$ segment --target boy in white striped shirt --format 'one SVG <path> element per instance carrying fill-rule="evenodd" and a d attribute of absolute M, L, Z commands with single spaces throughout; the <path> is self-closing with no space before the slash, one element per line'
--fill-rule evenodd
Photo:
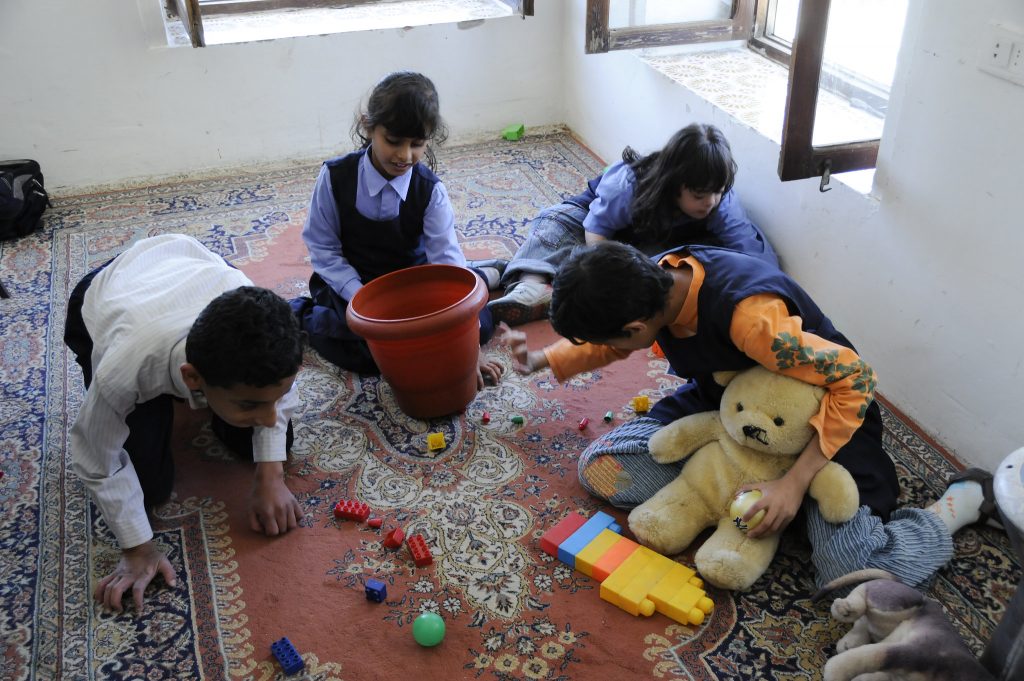
<path fill-rule="evenodd" d="M 273 536 L 297 527 L 302 509 L 284 481 L 283 464 L 292 439 L 290 417 L 298 401 L 294 381 L 301 363 L 304 337 L 287 303 L 269 290 L 255 287 L 247 277 L 190 236 L 170 234 L 144 239 L 79 282 L 69 300 L 65 339 L 82 368 L 87 392 L 71 432 L 72 466 L 87 487 L 124 553 L 115 570 L 99 581 L 93 596 L 106 606 L 120 612 L 123 593 L 131 589 L 138 614 L 142 612 L 144 591 L 158 571 L 170 587 L 176 584 L 174 568 L 155 544 L 146 510 L 167 500 L 173 487 L 174 465 L 170 447 L 175 399 L 213 411 L 213 431 L 231 450 L 256 462 L 248 516 L 252 529 Z"/>

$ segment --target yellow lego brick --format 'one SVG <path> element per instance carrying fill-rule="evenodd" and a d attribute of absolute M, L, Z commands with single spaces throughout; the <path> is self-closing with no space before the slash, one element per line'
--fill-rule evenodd
<path fill-rule="evenodd" d="M 427 443 L 429 451 L 442 450 L 446 447 L 446 442 L 444 434 L 441 432 L 427 434 Z"/>
<path fill-rule="evenodd" d="M 575 568 L 587 576 L 594 577 L 594 564 L 600 560 L 606 552 L 623 537 L 617 533 L 604 529 L 581 550 L 576 555 Z"/>
<path fill-rule="evenodd" d="M 713 603 L 701 588 L 693 584 L 692 581 L 702 581 L 695 578 L 693 570 L 676 562 L 674 567 L 651 589 L 649 597 L 655 604 L 657 611 L 682 624 L 700 625 L 706 616 L 713 611 Z"/>
<path fill-rule="evenodd" d="M 601 598 L 610 602 L 632 614 L 650 616 L 655 610 L 655 603 L 647 597 L 650 591 L 677 563 L 644 547 L 640 547 L 629 556 L 601 585 L 600 594 Z"/>

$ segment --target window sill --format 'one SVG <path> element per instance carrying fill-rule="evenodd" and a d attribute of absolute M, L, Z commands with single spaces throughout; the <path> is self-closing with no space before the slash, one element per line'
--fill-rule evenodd
<path fill-rule="evenodd" d="M 207 46 L 349 32 L 411 27 L 424 25 L 481 21 L 487 19 L 514 16 L 510 6 L 498 0 L 399 0 L 393 1 L 334 8 L 265 11 L 239 14 L 203 16 L 204 38 Z M 176 17 L 168 17 L 165 23 L 169 46 L 191 46 L 191 42 L 180 20 Z"/>
<path fill-rule="evenodd" d="M 788 87 L 788 69 L 745 47 L 702 51 L 670 52 L 650 49 L 639 54 L 640 58 L 650 66 L 769 139 L 781 145 L 781 138 Z M 852 105 L 849 101 L 820 89 L 813 142 L 817 146 L 881 137 L 884 120 Z M 833 179 L 844 183 L 864 194 L 870 194 L 874 176 L 874 169 L 832 175 Z"/>

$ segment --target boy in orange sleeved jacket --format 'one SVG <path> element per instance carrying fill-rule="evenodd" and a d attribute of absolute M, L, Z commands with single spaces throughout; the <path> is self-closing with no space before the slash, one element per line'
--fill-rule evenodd
<path fill-rule="evenodd" d="M 784 530 L 804 503 L 819 585 L 856 569 L 874 567 L 889 570 L 907 584 L 917 585 L 929 579 L 953 555 L 952 532 L 992 511 L 989 474 L 979 471 L 953 484 L 941 500 L 927 509 L 896 509 L 899 486 L 893 463 L 881 447 L 881 414 L 874 400 L 875 376 L 871 368 L 796 282 L 776 268 L 744 254 L 716 247 L 689 246 L 661 255 L 656 263 L 626 244 L 607 242 L 574 250 L 555 277 L 551 309 L 552 327 L 566 339 L 541 350 L 527 351 L 525 334 L 503 330 L 504 338 L 526 373 L 549 366 L 559 381 L 618 360 L 657 341 L 676 374 L 691 378 L 674 394 L 659 401 L 647 416 L 631 420 L 592 443 L 580 456 L 579 477 L 587 491 L 624 509 L 639 505 L 676 477 L 683 463 L 660 465 L 649 456 L 647 441 L 661 426 L 690 414 L 718 409 L 723 389 L 711 379 L 711 372 L 747 369 L 756 364 L 827 390 L 812 425 L 816 433 L 791 470 L 778 480 L 757 485 L 764 495 L 748 512 L 749 517 L 764 509 L 767 515 L 750 535 L 755 537 Z M 813 500 L 803 501 L 812 477 L 831 459 L 851 472 L 861 495 L 861 507 L 853 520 L 836 526 L 822 519 Z"/>

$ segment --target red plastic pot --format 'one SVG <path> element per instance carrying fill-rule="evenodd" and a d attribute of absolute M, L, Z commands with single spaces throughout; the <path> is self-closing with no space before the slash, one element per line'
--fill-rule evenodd
<path fill-rule="evenodd" d="M 350 328 L 365 339 L 383 377 L 390 385 L 400 408 L 411 417 L 427 419 L 460 412 L 472 401 L 477 391 L 476 375 L 479 357 L 479 312 L 486 303 L 488 292 L 482 281 L 470 270 L 456 266 L 435 264 L 418 266 L 396 271 L 373 280 L 358 290 L 347 308 L 346 317 Z"/>

